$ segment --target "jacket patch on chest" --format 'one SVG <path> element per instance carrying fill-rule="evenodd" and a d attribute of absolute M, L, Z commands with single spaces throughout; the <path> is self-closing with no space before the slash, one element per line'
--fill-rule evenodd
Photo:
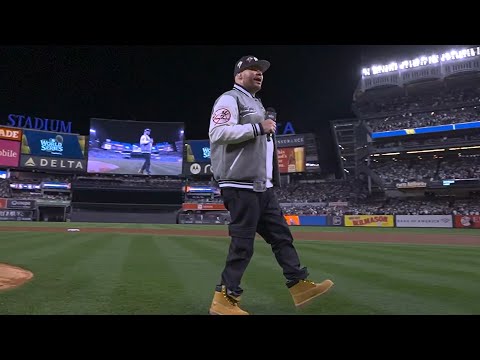
<path fill-rule="evenodd" d="M 241 108 L 239 113 L 241 118 L 249 115 L 256 114 L 257 112 L 257 110 L 255 108 L 251 107 L 245 107 Z"/>

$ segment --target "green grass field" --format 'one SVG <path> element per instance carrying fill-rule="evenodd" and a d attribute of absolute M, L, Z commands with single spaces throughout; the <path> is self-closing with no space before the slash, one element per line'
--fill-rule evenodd
<path fill-rule="evenodd" d="M 29 269 L 34 273 L 34 278 L 23 286 L 0 293 L 0 314 L 191 314 L 206 315 L 225 260 L 229 242 L 228 238 L 199 236 L 195 237 L 136 234 L 64 232 L 55 233 L 31 232 L 2 232 L 0 234 L 0 261 Z M 255 253 L 243 279 L 244 295 L 241 307 L 257 315 L 279 314 L 283 315 L 388 314 L 480 314 L 480 246 L 390 244 L 334 242 L 336 231 L 402 232 L 407 236 L 416 233 L 463 233 L 464 230 L 333 228 L 303 227 L 293 231 L 331 231 L 332 241 L 297 241 L 296 245 L 304 266 L 308 266 L 312 280 L 332 279 L 335 283 L 333 290 L 301 311 L 295 309 L 281 272 L 268 245 L 262 239 L 256 242 Z M 187 226 L 173 225 L 41 223 L 1 223 L 0 226 L 113 227 L 207 229 L 221 229 L 222 226 Z M 472 230 L 467 230 L 470 235 L 475 234 Z"/>

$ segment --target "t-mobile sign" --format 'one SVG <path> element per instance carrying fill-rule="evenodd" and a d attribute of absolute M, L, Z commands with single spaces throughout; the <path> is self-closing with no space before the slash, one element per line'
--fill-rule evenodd
<path fill-rule="evenodd" d="M 4 140 L 0 140 L 0 167 L 18 167 L 20 158 L 20 150 L 21 142 L 15 141 Z"/>

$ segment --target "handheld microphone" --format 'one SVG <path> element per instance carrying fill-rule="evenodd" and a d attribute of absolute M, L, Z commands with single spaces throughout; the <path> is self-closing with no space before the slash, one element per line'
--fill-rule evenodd
<path fill-rule="evenodd" d="M 268 107 L 266 110 L 266 114 L 265 118 L 266 120 L 269 119 L 274 120 L 272 121 L 276 122 L 276 117 L 277 115 L 275 109 L 272 107 Z M 272 135 L 270 132 L 268 135 L 267 133 L 267 141 L 271 141 Z"/>

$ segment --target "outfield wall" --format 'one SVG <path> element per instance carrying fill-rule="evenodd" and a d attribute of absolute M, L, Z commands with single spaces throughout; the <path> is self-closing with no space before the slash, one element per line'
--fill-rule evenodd
<path fill-rule="evenodd" d="M 165 205 L 131 204 L 89 204 L 84 203 L 80 204 L 73 204 L 70 221 L 77 222 L 89 222 L 112 223 L 136 223 L 159 224 L 175 224 L 177 215 L 178 206 Z"/>
<path fill-rule="evenodd" d="M 288 214 L 283 216 L 289 226 L 338 226 L 353 227 L 414 228 L 480 228 L 480 215 L 385 215 L 381 214 L 377 215 L 347 215 L 343 216 L 309 215 Z M 228 212 L 202 211 L 197 210 L 196 212 L 186 213 L 179 214 L 179 219 L 178 223 L 185 224 L 227 224 L 230 220 Z"/>
<path fill-rule="evenodd" d="M 448 215 L 356 215 L 334 216 L 323 216 L 293 215 L 289 214 L 284 216 L 288 224 L 294 226 L 335 226 L 358 227 L 383 227 L 390 228 L 394 227 L 411 228 L 463 228 L 467 227 L 474 228 L 480 228 L 480 216 Z"/>

